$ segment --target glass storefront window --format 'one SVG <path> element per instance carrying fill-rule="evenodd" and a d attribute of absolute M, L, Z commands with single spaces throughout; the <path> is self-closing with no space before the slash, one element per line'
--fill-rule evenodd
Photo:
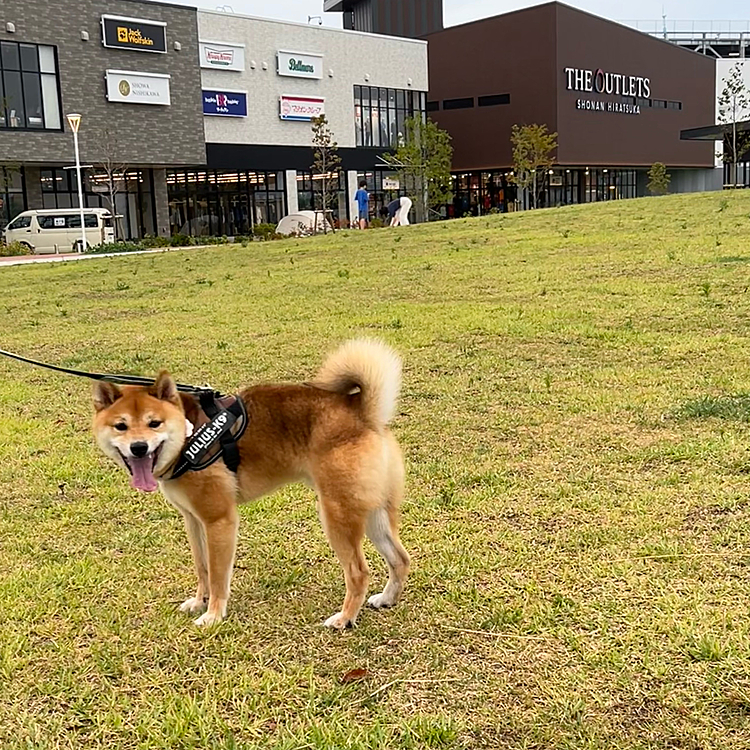
<path fill-rule="evenodd" d="M 38 129 L 61 130 L 61 121 L 55 48 L 47 45 L 40 45 L 3 41 L 0 45 L 0 129 Z"/>
<path fill-rule="evenodd" d="M 115 200 L 114 210 L 110 203 L 109 189 L 106 185 L 106 179 L 101 175 L 84 174 L 83 187 L 84 201 L 85 207 L 97 207 L 109 209 L 115 216 L 116 236 L 120 239 L 137 239 L 147 235 L 155 235 L 156 229 L 153 198 L 149 171 L 133 170 L 115 178 Z M 56 169 L 42 169 L 40 177 L 43 208 L 78 208 L 77 180 L 74 170 Z"/>
<path fill-rule="evenodd" d="M 11 220 L 25 209 L 24 178 L 23 168 L 0 167 L 0 229 L 4 228 Z"/>
<path fill-rule="evenodd" d="M 323 210 L 323 176 L 307 171 L 297 173 L 298 204 L 300 210 Z M 327 207 L 331 212 L 331 217 L 337 226 L 345 226 L 348 219 L 348 201 L 345 188 L 345 177 L 342 173 L 328 175 L 330 193 L 335 196 Z"/>
<path fill-rule="evenodd" d="M 354 86 L 355 142 L 357 146 L 388 148 L 395 148 L 404 132 L 404 123 L 407 118 L 417 115 L 425 116 L 426 104 L 426 94 L 422 92 L 363 86 Z"/>
<path fill-rule="evenodd" d="M 220 235 L 235 236 L 251 234 L 254 226 L 260 223 L 278 223 L 286 212 L 285 180 L 283 172 L 202 172 L 168 171 L 167 180 L 171 233 L 197 236 Z"/>

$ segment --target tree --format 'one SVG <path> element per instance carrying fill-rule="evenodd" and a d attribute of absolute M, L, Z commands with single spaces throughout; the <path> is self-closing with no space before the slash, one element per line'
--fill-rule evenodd
<path fill-rule="evenodd" d="M 332 207 L 336 196 L 336 190 L 333 176 L 339 172 L 341 160 L 338 154 L 338 147 L 325 115 L 324 114 L 312 119 L 313 149 L 313 172 L 322 179 L 323 228 L 325 234 L 329 225 L 327 218 L 327 210 Z M 314 225 L 317 232 L 317 218 Z"/>
<path fill-rule="evenodd" d="M 128 166 L 120 157 L 120 147 L 116 132 L 106 126 L 101 132 L 97 143 L 100 160 L 94 162 L 94 184 L 104 183 L 110 211 L 112 215 L 116 239 L 120 237 L 119 224 L 116 218 L 117 214 L 116 205 L 116 195 L 120 190 L 126 178 Z"/>
<path fill-rule="evenodd" d="M 725 86 L 720 96 L 718 104 L 718 122 L 725 126 L 724 148 L 721 156 L 724 162 L 731 165 L 731 178 L 732 184 L 736 185 L 738 172 L 737 166 L 740 159 L 750 146 L 750 132 L 738 132 L 737 123 L 750 118 L 750 94 L 743 78 L 743 63 L 738 63 L 731 70 L 728 76 L 724 80 Z"/>
<path fill-rule="evenodd" d="M 557 133 L 549 133 L 546 125 L 531 124 L 522 126 L 514 125 L 512 129 L 511 138 L 513 149 L 514 177 L 516 183 L 522 188 L 530 191 L 532 208 L 536 208 L 545 183 L 546 174 L 555 161 L 554 153 L 557 148 Z"/>
<path fill-rule="evenodd" d="M 420 116 L 413 116 L 404 121 L 404 133 L 394 154 L 385 154 L 382 158 L 385 163 L 399 173 L 399 177 L 406 190 L 414 196 L 414 203 L 418 221 L 430 220 L 432 214 L 438 215 L 437 209 L 452 201 L 452 186 L 451 167 L 453 152 L 450 135 L 435 123 Z"/>
<path fill-rule="evenodd" d="M 648 179 L 647 188 L 652 195 L 664 195 L 668 193 L 671 179 L 666 167 L 663 163 L 657 162 L 652 165 L 648 173 Z"/>

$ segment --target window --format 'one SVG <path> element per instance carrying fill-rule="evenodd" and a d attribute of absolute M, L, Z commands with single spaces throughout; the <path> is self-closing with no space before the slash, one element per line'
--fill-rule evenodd
<path fill-rule="evenodd" d="M 238 236 L 251 234 L 254 226 L 261 223 L 277 224 L 286 213 L 286 187 L 284 172 L 274 172 L 184 171 L 180 170 L 167 172 L 167 180 L 171 233 L 199 236 L 216 235 Z"/>
<path fill-rule="evenodd" d="M 13 230 L 26 228 L 30 227 L 31 223 L 31 216 L 20 216 L 13 221 L 7 228 Z"/>
<path fill-rule="evenodd" d="M 682 110 L 682 102 L 670 101 L 669 101 L 667 105 L 668 110 L 669 109 L 676 110 Z"/>
<path fill-rule="evenodd" d="M 3 41 L 0 44 L 0 129 L 38 129 L 61 130 L 61 118 L 55 47 L 50 46 Z"/>
<path fill-rule="evenodd" d="M 67 215 L 38 215 L 37 220 L 41 229 L 65 229 L 80 228 L 80 214 L 69 214 Z M 84 214 L 84 223 L 87 228 L 96 228 L 98 225 L 97 216 L 93 214 Z"/>
<path fill-rule="evenodd" d="M 18 168 L 0 167 L 0 229 L 26 209 L 25 186 L 25 179 L 23 167 Z"/>
<path fill-rule="evenodd" d="M 478 97 L 478 106 L 481 107 L 504 105 L 510 104 L 510 94 L 495 94 L 497 95 L 484 96 Z"/>
<path fill-rule="evenodd" d="M 463 98 L 444 100 L 443 103 L 443 110 L 451 110 L 473 108 L 474 106 L 474 101 L 473 97 L 466 97 L 468 98 Z"/>
<path fill-rule="evenodd" d="M 411 91 L 372 86 L 354 86 L 355 134 L 355 142 L 357 146 L 386 148 L 396 147 L 404 131 L 404 123 L 407 118 L 417 115 L 424 115 L 427 105 L 425 92 Z"/>

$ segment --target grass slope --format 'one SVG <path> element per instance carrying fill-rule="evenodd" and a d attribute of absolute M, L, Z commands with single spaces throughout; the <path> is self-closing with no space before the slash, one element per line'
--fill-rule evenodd
<path fill-rule="evenodd" d="M 311 492 L 294 486 L 244 509 L 230 616 L 220 628 L 200 632 L 175 607 L 194 586 L 189 551 L 179 519 L 160 496 L 138 495 L 91 445 L 88 383 L 8 361 L 0 362 L 0 680 L 0 748 L 326 748 L 746 748 L 750 743 L 750 505 L 748 501 L 750 193 L 628 201 L 406 228 L 165 255 L 2 269 L 0 275 L 2 346 L 43 360 L 94 370 L 152 373 L 166 365 L 184 382 L 209 382 L 227 391 L 261 379 L 308 379 L 328 349 L 353 334 L 378 335 L 397 347 L 405 358 L 405 387 L 395 430 L 406 452 L 409 488 L 401 534 L 415 564 L 402 606 L 388 613 L 363 612 L 358 629 L 338 636 L 318 626 L 342 601 L 343 578 L 317 523 Z M 369 547 L 374 591 L 386 575 Z M 342 675 L 355 668 L 368 670 L 362 681 L 341 684 Z"/>

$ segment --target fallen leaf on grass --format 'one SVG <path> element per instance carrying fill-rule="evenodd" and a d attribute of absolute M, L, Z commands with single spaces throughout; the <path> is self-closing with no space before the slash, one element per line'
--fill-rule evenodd
<path fill-rule="evenodd" d="M 351 670 L 341 677 L 340 681 L 342 684 L 346 684 L 363 680 L 369 676 L 369 672 L 367 669 L 359 668 Z"/>

